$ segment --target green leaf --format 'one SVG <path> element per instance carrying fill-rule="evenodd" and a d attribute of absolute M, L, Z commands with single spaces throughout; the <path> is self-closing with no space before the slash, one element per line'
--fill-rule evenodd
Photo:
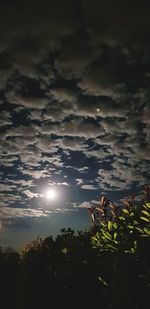
<path fill-rule="evenodd" d="M 91 240 L 94 242 L 95 241 L 97 241 L 97 237 L 96 236 L 92 236 Z"/>
<path fill-rule="evenodd" d="M 100 233 L 98 232 L 96 232 L 96 238 L 99 239 L 100 237 Z"/>
<path fill-rule="evenodd" d="M 114 240 L 118 239 L 117 238 L 117 233 L 115 231 L 114 236 Z"/>
<path fill-rule="evenodd" d="M 130 229 L 134 229 L 134 226 L 130 225 L 128 225 L 129 230 Z"/>
<path fill-rule="evenodd" d="M 150 203 L 146 203 L 146 205 L 149 209 L 150 207 Z"/>
<path fill-rule="evenodd" d="M 105 231 L 102 230 L 102 232 L 103 236 L 110 240 L 112 240 L 112 238 L 109 232 Z"/>
<path fill-rule="evenodd" d="M 149 235 L 150 235 L 150 229 L 146 228 L 144 228 L 144 232 Z"/>
<path fill-rule="evenodd" d="M 126 209 L 122 209 L 122 210 L 125 214 L 129 215 L 129 211 Z"/>
<path fill-rule="evenodd" d="M 117 229 L 118 226 L 117 223 L 114 222 L 113 225 L 114 229 Z"/>
<path fill-rule="evenodd" d="M 142 213 L 149 217 L 150 217 L 150 213 L 149 215 L 148 211 L 144 210 L 142 210 Z"/>
<path fill-rule="evenodd" d="M 112 227 L 112 222 L 110 221 L 108 221 L 108 230 L 111 231 Z"/>
<path fill-rule="evenodd" d="M 143 233 L 143 230 L 141 228 L 137 227 L 136 226 L 136 230 L 140 232 L 141 233 Z"/>
<path fill-rule="evenodd" d="M 65 248 L 61 251 L 65 254 L 66 254 L 70 251 L 66 248 Z"/>
<path fill-rule="evenodd" d="M 105 222 L 101 222 L 101 227 L 105 228 L 105 224 L 106 226 Z"/>
<path fill-rule="evenodd" d="M 130 215 L 130 217 L 133 217 L 134 216 L 134 212 L 131 212 Z"/>
<path fill-rule="evenodd" d="M 108 245 L 107 243 L 105 247 L 108 249 L 110 249 L 114 251 L 117 251 L 117 247 L 116 247 L 112 244 L 109 243 Z"/>
<path fill-rule="evenodd" d="M 132 247 L 131 250 L 132 253 L 135 253 L 136 251 L 134 247 Z"/>
<path fill-rule="evenodd" d="M 120 221 L 125 221 L 125 218 L 123 216 L 119 216 Z"/>
<path fill-rule="evenodd" d="M 148 218 L 144 217 L 140 217 L 141 220 L 148 222 L 150 222 L 150 220 Z"/>

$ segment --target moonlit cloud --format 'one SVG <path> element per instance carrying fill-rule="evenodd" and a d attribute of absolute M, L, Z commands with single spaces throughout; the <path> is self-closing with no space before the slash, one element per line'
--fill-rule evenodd
<path fill-rule="evenodd" d="M 88 184 L 84 184 L 80 187 L 83 189 L 88 190 L 96 190 L 96 187 L 94 185 Z"/>
<path fill-rule="evenodd" d="M 35 109 L 44 109 L 48 102 L 49 101 L 43 98 L 37 97 L 24 96 L 24 97 L 20 95 L 16 95 L 13 93 L 8 93 L 6 97 L 10 104 L 11 103 L 12 103 L 16 105 L 23 106 L 24 108 Z"/>
<path fill-rule="evenodd" d="M 1 38 L 0 55 L 0 105 L 1 109 L 0 122 L 1 132 L 0 153 L 1 181 L 0 194 L 1 204 L 0 209 L 2 218 L 45 217 L 50 214 L 43 209 L 45 205 L 42 201 L 43 190 L 52 184 L 58 187 L 63 197 L 56 207 L 48 211 L 65 213 L 75 211 L 73 204 L 83 208 L 96 200 L 98 194 L 104 193 L 113 197 L 114 193 L 134 191 L 138 192 L 140 187 L 149 181 L 150 145 L 150 123 L 149 84 L 150 80 L 149 41 L 149 34 L 150 22 L 149 15 L 150 3 L 143 2 L 142 9 L 128 0 L 122 4 L 119 0 L 107 1 L 73 1 L 69 0 L 59 1 L 44 1 L 41 5 L 39 1 L 31 0 L 29 4 L 16 1 L 9 5 L 2 0 L 0 16 L 0 34 Z"/>
<path fill-rule="evenodd" d="M 28 190 L 24 190 L 23 192 L 26 196 L 27 194 L 27 197 L 31 198 L 36 197 L 42 197 L 42 194 L 34 193 Z"/>
<path fill-rule="evenodd" d="M 31 217 L 35 217 L 39 218 L 40 217 L 44 217 L 48 216 L 51 212 L 47 210 L 45 211 L 34 209 L 32 208 L 31 210 L 30 208 L 24 209 L 7 207 L 1 207 L 0 210 L 1 215 L 3 218 L 4 219 L 18 218 Z"/>

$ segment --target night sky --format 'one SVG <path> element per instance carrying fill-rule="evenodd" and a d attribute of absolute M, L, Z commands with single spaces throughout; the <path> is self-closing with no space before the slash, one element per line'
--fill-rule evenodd
<path fill-rule="evenodd" d="M 55 236 L 64 227 L 71 227 L 77 230 L 84 230 L 92 226 L 86 207 L 97 202 L 101 194 L 107 195 L 109 199 L 118 203 L 120 199 L 134 192 L 140 195 L 144 184 L 149 182 L 150 142 L 150 1 L 144 1 L 140 4 L 134 1 L 106 0 L 83 0 L 39 1 L 35 0 L 17 1 L 7 1 L 2 0 L 0 6 L 0 126 L 1 133 L 0 152 L 0 244 L 18 248 L 39 235 L 43 237 L 51 234 Z M 52 187 L 56 192 L 56 198 L 50 201 L 46 196 L 47 191 Z"/>

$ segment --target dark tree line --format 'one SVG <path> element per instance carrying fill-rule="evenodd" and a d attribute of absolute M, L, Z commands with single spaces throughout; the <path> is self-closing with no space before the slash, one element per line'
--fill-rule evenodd
<path fill-rule="evenodd" d="M 81 308 L 128 309 L 149 309 L 150 277 L 150 204 L 146 203 L 140 210 L 126 208 L 117 219 L 117 221 L 104 221 L 101 226 L 95 226 L 90 232 L 80 232 L 76 233 L 71 229 L 63 229 L 55 240 L 50 236 L 44 239 L 38 238 L 23 249 L 20 254 L 11 249 L 4 250 L 0 249 L 0 296 L 1 308 L 9 309 L 70 308 Z"/>

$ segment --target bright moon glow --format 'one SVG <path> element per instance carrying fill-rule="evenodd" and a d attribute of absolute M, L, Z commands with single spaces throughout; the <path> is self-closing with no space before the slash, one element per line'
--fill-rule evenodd
<path fill-rule="evenodd" d="M 51 189 L 47 191 L 46 196 L 47 198 L 53 200 L 51 199 L 55 199 L 56 195 L 56 191 L 52 189 Z"/>

